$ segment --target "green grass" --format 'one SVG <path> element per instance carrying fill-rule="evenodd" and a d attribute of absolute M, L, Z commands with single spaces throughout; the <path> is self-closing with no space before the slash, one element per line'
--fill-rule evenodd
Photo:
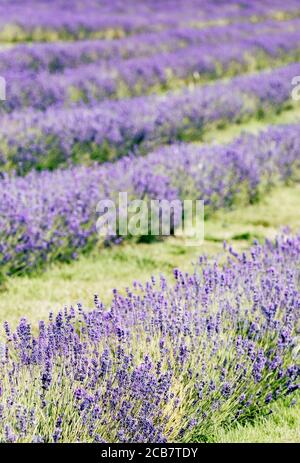
<path fill-rule="evenodd" d="M 279 112 L 268 113 L 259 120 L 254 118 L 238 124 L 233 124 L 228 121 L 227 125 L 204 132 L 202 137 L 199 141 L 200 144 L 205 143 L 229 143 L 243 132 L 249 132 L 255 134 L 266 129 L 270 126 L 279 125 L 297 124 L 300 123 L 300 103 L 291 103 L 288 107 Z"/>
<path fill-rule="evenodd" d="M 238 426 L 228 431 L 220 430 L 215 434 L 215 441 L 221 443 L 300 443 L 300 412 L 299 401 L 300 397 L 298 393 L 298 396 L 292 396 L 295 398 L 297 397 L 297 401 L 295 405 L 291 405 L 291 399 L 280 400 L 274 403 L 272 409 L 272 414 L 267 417 L 258 419 L 254 424 L 249 424 L 245 426 Z"/>
<path fill-rule="evenodd" d="M 110 303 L 113 288 L 123 289 L 131 284 L 133 280 L 147 281 L 152 274 L 157 275 L 161 273 L 171 278 L 174 268 L 178 267 L 185 270 L 191 270 L 199 255 L 205 253 L 212 256 L 223 253 L 223 240 L 231 241 L 236 249 L 245 249 L 256 239 L 273 238 L 277 235 L 282 225 L 289 225 L 293 231 L 300 230 L 300 217 L 299 213 L 300 199 L 300 185 L 276 188 L 259 203 L 232 211 L 218 211 L 205 225 L 205 241 L 201 247 L 187 247 L 182 239 L 171 237 L 163 241 L 150 244 L 136 244 L 128 242 L 119 246 L 103 249 L 95 249 L 90 255 L 84 256 L 69 264 L 53 264 L 46 272 L 32 276 L 14 277 L 7 280 L 0 296 L 0 306 L 1 320 L 8 319 L 14 326 L 22 315 L 35 322 L 46 317 L 51 310 L 59 310 L 65 305 L 75 304 L 79 302 L 92 307 L 94 294 L 98 294 L 105 303 Z"/>

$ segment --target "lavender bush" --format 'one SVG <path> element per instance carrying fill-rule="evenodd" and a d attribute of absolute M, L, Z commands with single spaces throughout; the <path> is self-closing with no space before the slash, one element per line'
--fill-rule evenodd
<path fill-rule="evenodd" d="M 123 295 L 115 291 L 111 307 L 105 308 L 95 296 L 95 310 L 85 311 L 80 307 L 59 312 L 55 318 L 51 313 L 48 323 L 41 321 L 36 335 L 26 318 L 22 320 L 14 333 L 5 322 L 6 342 L 1 344 L 0 397 L 0 442 L 200 442 L 213 440 L 214 433 L 220 426 L 224 428 L 269 412 L 271 402 L 299 390 L 300 365 L 296 353 L 299 346 L 300 294 L 299 289 L 300 237 L 277 240 L 275 244 L 268 242 L 263 246 L 255 245 L 248 254 L 239 255 L 230 249 L 231 255 L 222 267 L 217 262 L 209 263 L 203 257 L 194 273 L 190 275 L 175 271 L 175 285 L 171 287 L 162 276 L 159 281 L 152 280 L 144 286 L 137 283 Z"/>
<path fill-rule="evenodd" d="M 216 146 L 176 145 L 159 149 L 145 157 L 135 158 L 126 157 L 115 163 L 108 163 L 102 166 L 78 167 L 52 172 L 31 173 L 24 178 L 13 175 L 4 175 L 0 182 L 0 255 L 2 274 L 7 274 L 27 272 L 54 259 L 66 260 L 75 258 L 77 253 L 94 245 L 98 240 L 96 230 L 96 205 L 101 199 L 114 198 L 117 192 L 127 191 L 130 199 L 138 198 L 165 199 L 201 199 L 205 201 L 206 212 L 223 207 L 231 207 L 238 198 L 246 203 L 256 200 L 259 195 L 278 181 L 292 181 L 299 178 L 300 160 L 299 156 L 300 148 L 299 125 L 271 128 L 257 136 L 246 134 L 228 146 Z"/>

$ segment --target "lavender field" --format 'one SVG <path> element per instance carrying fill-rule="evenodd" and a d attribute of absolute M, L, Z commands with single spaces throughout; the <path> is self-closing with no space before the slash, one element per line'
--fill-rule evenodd
<path fill-rule="evenodd" d="M 0 7 L 0 379 L 0 443 L 202 443 L 233 442 L 300 442 L 300 4 L 298 0 L 141 0 L 51 0 L 2 0 Z M 196 215 L 190 223 L 186 203 L 192 204 Z M 126 194 L 128 210 L 121 209 L 120 194 Z"/>

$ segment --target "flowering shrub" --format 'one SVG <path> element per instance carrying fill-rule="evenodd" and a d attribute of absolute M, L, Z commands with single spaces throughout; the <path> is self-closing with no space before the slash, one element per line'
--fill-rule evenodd
<path fill-rule="evenodd" d="M 111 306 L 107 309 L 95 296 L 95 309 L 86 312 L 82 307 L 66 309 L 55 317 L 51 314 L 48 322 L 40 322 L 37 334 L 33 334 L 29 321 L 22 319 L 14 333 L 5 322 L 6 342 L 1 344 L 0 395 L 0 441 L 5 442 L 187 442 L 211 440 L 218 426 L 227 427 L 254 417 L 259 413 L 269 413 L 271 401 L 299 390 L 300 364 L 296 354 L 299 343 L 300 299 L 299 284 L 300 236 L 254 246 L 248 254 L 237 255 L 231 248 L 226 264 L 221 265 L 217 262 L 210 263 L 202 256 L 194 273 L 190 275 L 175 271 L 175 283 L 172 287 L 162 276 L 158 282 L 154 278 L 144 286 L 137 283 L 123 295 L 115 291 Z"/>

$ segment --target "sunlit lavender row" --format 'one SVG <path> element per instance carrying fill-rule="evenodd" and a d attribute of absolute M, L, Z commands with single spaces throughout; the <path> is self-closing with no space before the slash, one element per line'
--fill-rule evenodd
<path fill-rule="evenodd" d="M 154 55 L 158 53 L 176 51 L 190 46 L 203 45 L 215 45 L 214 51 L 218 50 L 216 45 L 248 40 L 254 45 L 256 38 L 264 50 L 264 45 L 260 37 L 265 37 L 268 33 L 267 47 L 273 39 L 278 42 L 278 38 L 290 32 L 296 32 L 300 25 L 300 18 L 287 21 L 268 20 L 263 22 L 253 23 L 241 23 L 207 27 L 202 29 L 185 28 L 169 29 L 151 33 L 143 33 L 116 40 L 85 40 L 73 42 L 34 43 L 22 44 L 0 50 L 0 72 L 19 72 L 28 71 L 35 72 L 48 71 L 52 73 L 58 73 L 69 68 L 75 68 L 81 65 L 93 63 L 102 60 L 113 60 L 134 58 Z"/>
<path fill-rule="evenodd" d="M 5 170 L 15 169 L 22 174 L 33 168 L 41 169 L 46 168 L 51 169 L 72 163 L 83 163 L 93 160 L 102 161 L 115 159 L 131 151 L 146 152 L 159 145 L 180 140 L 198 138 L 209 128 L 226 122 L 238 122 L 252 115 L 261 115 L 270 111 L 275 112 L 291 104 L 291 82 L 293 77 L 300 74 L 300 64 L 296 63 L 275 70 L 256 74 L 236 77 L 227 82 L 223 82 L 162 95 L 141 97 L 113 102 L 107 101 L 90 108 L 84 106 L 74 109 L 49 109 L 44 114 L 31 110 L 13 113 L 2 117 L 0 143 L 1 150 L 0 161 Z"/>
<path fill-rule="evenodd" d="M 155 91 L 160 91 L 190 82 L 195 83 L 228 75 L 235 75 L 245 71 L 258 69 L 280 59 L 290 62 L 300 60 L 300 30 L 290 32 L 286 32 L 272 36 L 265 34 L 252 39 L 240 40 L 237 45 L 231 43 L 223 45 L 199 45 L 182 49 L 169 53 L 160 53 L 150 57 L 134 58 L 125 61 L 121 59 L 80 66 L 76 70 L 70 69 L 59 75 L 52 75 L 45 71 L 36 75 L 29 71 L 19 72 L 12 71 L 2 73 L 7 82 L 7 91 L 9 98 L 0 104 L 0 112 L 7 112 L 28 107 L 35 109 L 45 110 L 52 105 L 56 106 L 68 107 L 80 104 L 92 105 L 109 98 L 118 99 L 133 96 L 143 95 Z"/>

